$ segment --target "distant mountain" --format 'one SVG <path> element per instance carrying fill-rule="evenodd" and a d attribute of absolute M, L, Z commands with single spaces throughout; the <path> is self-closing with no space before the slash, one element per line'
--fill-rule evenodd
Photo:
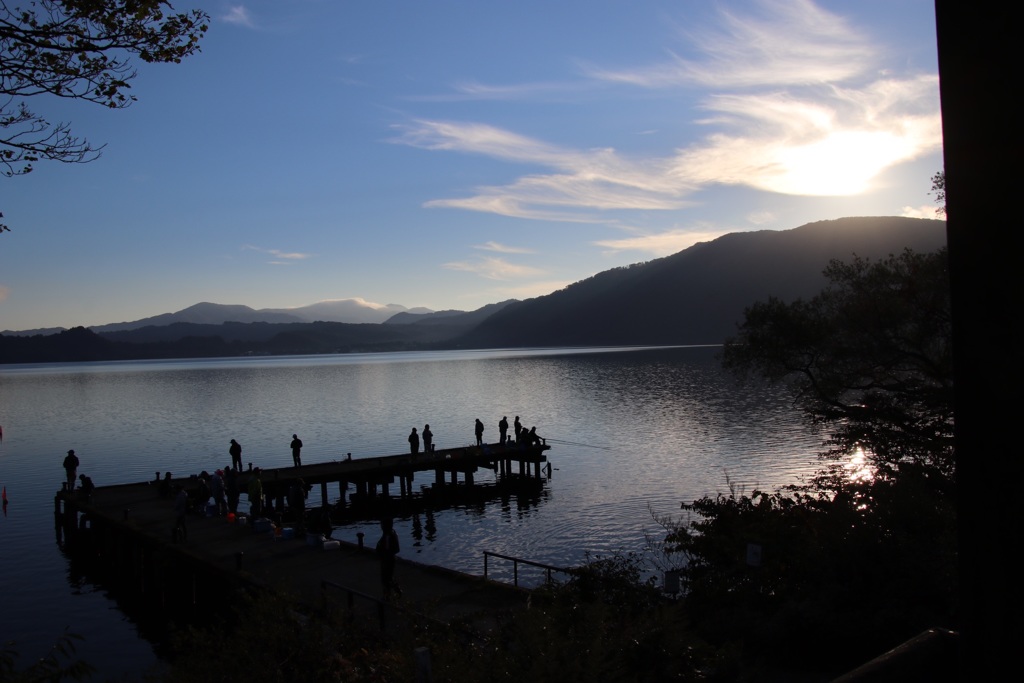
<path fill-rule="evenodd" d="M 399 313 L 386 320 L 384 324 L 449 326 L 460 325 L 470 327 L 475 326 L 491 315 L 511 304 L 518 301 L 512 299 L 497 303 L 486 305 L 474 311 L 469 312 L 450 310 L 425 313 L 419 313 L 411 311 Z"/>
<path fill-rule="evenodd" d="M 209 324 L 219 324 L 230 321 L 247 323 L 256 322 L 305 322 L 301 318 L 283 313 L 259 311 L 243 305 L 228 305 L 202 302 L 176 312 L 163 314 L 130 322 L 113 323 L 89 327 L 93 332 L 104 333 L 137 329 L 149 326 L 163 326 L 178 323 Z"/>
<path fill-rule="evenodd" d="M 166 313 L 134 321 L 98 325 L 88 328 L 98 333 L 107 333 L 138 329 L 145 327 L 171 325 L 177 323 L 188 323 L 202 325 L 215 325 L 227 322 L 253 323 L 260 322 L 268 323 L 325 322 L 360 323 L 382 323 L 399 312 L 431 313 L 430 309 L 422 308 L 411 309 L 396 304 L 378 305 L 356 298 L 323 301 L 301 307 L 282 309 L 256 309 L 243 305 L 230 305 L 202 302 L 173 313 Z M 47 331 L 3 332 L 22 336 L 60 332 L 63 327 Z"/>
<path fill-rule="evenodd" d="M 357 298 L 329 300 L 319 302 L 303 307 L 283 309 L 263 309 L 260 313 L 269 313 L 288 315 L 305 322 L 323 321 L 328 322 L 361 323 L 382 323 L 397 314 L 406 312 L 421 314 L 431 313 L 431 309 L 421 308 L 410 309 L 397 304 L 373 304 Z"/>
<path fill-rule="evenodd" d="M 821 221 L 790 230 L 732 233 L 658 260 L 602 272 L 552 294 L 506 306 L 455 342 L 462 348 L 546 346 L 718 344 L 734 334 L 747 306 L 773 295 L 786 301 L 819 293 L 825 282 L 822 272 L 830 259 L 848 260 L 854 254 L 875 260 L 908 248 L 921 252 L 931 252 L 947 243 L 944 221 L 891 217 L 866 217 Z"/>
<path fill-rule="evenodd" d="M 788 301 L 818 294 L 825 282 L 822 272 L 830 259 L 848 260 L 854 254 L 875 260 L 908 248 L 927 253 L 946 245 L 945 222 L 887 216 L 821 221 L 786 231 L 735 232 L 664 258 L 606 271 L 546 296 L 524 301 L 505 301 L 470 312 L 411 310 L 395 305 L 380 306 L 353 299 L 323 302 L 298 309 L 254 310 L 247 307 L 202 303 L 174 314 L 89 329 L 79 328 L 51 335 L 0 335 L 0 362 L 29 362 L 230 356 L 258 354 L 298 354 L 457 348 L 623 345 L 717 344 L 734 334 L 747 306 L 772 296 Z M 334 322 L 323 318 L 361 315 L 377 320 L 372 323 Z"/>

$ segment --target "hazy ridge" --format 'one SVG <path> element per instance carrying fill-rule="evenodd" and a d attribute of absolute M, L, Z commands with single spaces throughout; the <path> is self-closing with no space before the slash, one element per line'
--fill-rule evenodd
<path fill-rule="evenodd" d="M 746 305 L 773 296 L 786 300 L 814 295 L 825 283 L 821 272 L 831 258 L 848 259 L 854 254 L 875 260 L 908 248 L 921 252 L 933 251 L 946 243 L 944 221 L 893 217 L 863 217 L 821 221 L 790 230 L 732 233 L 663 258 L 603 272 L 548 295 L 529 300 L 494 303 L 471 312 L 410 309 L 397 305 L 370 306 L 355 298 L 321 303 L 299 309 L 254 309 L 244 306 L 201 303 L 176 313 L 159 315 L 130 323 L 120 323 L 41 334 L 9 333 L 0 334 L 0 363 L 234 356 L 258 354 L 303 354 L 432 349 L 548 346 L 718 344 L 733 333 Z M 372 319 L 364 322 L 336 322 L 326 318 L 354 313 Z"/>

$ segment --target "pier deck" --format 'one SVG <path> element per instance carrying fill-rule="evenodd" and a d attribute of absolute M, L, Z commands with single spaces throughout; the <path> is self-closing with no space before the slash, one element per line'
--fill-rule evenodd
<path fill-rule="evenodd" d="M 77 493 L 58 492 L 55 502 L 55 517 L 69 538 L 85 527 L 96 555 L 107 557 L 107 564 L 117 569 L 118 581 L 133 584 L 138 591 L 161 602 L 182 600 L 181 584 L 192 585 L 184 597 L 200 604 L 204 593 L 235 585 L 250 585 L 290 595 L 308 604 L 319 604 L 324 597 L 324 581 L 331 583 L 327 591 L 340 605 L 356 596 L 356 611 L 372 615 L 378 607 L 371 598 L 382 597 L 378 561 L 373 548 L 378 536 L 367 536 L 365 548 L 360 548 L 355 539 L 338 538 L 341 548 L 329 550 L 308 543 L 305 536 L 287 540 L 217 516 L 188 515 L 186 541 L 173 543 L 173 497 L 161 498 L 154 482 L 98 487 L 88 502 Z M 399 479 L 398 499 L 413 497 L 412 482 L 416 473 L 434 472 L 432 488 L 470 490 L 473 486 L 472 474 L 479 467 L 495 468 L 509 477 L 539 477 L 546 446 L 526 448 L 492 446 L 441 451 L 416 456 L 400 455 L 304 465 L 300 468 L 263 469 L 261 475 L 267 497 L 279 496 L 300 476 L 306 484 L 319 484 L 325 502 L 330 483 L 339 483 L 339 499 L 343 504 L 347 487 L 355 486 L 360 501 L 385 502 L 391 495 L 388 485 Z M 526 594 L 511 586 L 489 582 L 483 578 L 406 560 L 399 554 L 395 577 L 402 587 L 401 607 L 446 622 L 457 619 L 487 620 L 486 614 L 522 606 Z M 197 486 L 197 480 L 181 479 L 186 488 Z M 242 491 L 251 472 L 240 474 Z M 512 462 L 519 462 L 520 475 L 512 474 Z M 464 482 L 455 484 L 458 475 L 464 476 Z"/>

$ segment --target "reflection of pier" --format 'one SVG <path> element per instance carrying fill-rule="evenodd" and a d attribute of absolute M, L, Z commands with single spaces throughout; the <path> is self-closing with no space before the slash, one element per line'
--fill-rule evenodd
<path fill-rule="evenodd" d="M 473 495 L 476 474 L 482 467 L 496 471 L 500 481 L 511 482 L 540 483 L 542 475 L 542 464 L 547 462 L 544 452 L 551 447 L 544 445 L 525 447 L 517 446 L 485 445 L 485 446 L 439 450 L 414 456 L 408 454 L 307 465 L 263 471 L 262 478 L 265 495 L 270 499 L 283 502 L 288 489 L 300 476 L 307 486 L 319 485 L 322 505 L 329 505 L 329 484 L 339 484 L 339 501 L 344 504 L 348 485 L 353 485 L 355 490 L 350 497 L 350 502 L 356 504 L 393 498 L 406 499 L 421 495 L 413 489 L 417 473 L 433 475 L 429 487 L 421 490 L 436 496 Z M 251 471 L 240 474 L 240 490 L 245 490 Z M 391 489 L 397 482 L 398 492 Z"/>
<path fill-rule="evenodd" d="M 178 612 L 186 619 L 202 612 L 202 605 L 215 603 L 227 591 L 240 587 L 291 594 L 307 605 L 318 605 L 332 598 L 322 592 L 326 580 L 333 588 L 334 600 L 340 595 L 380 596 L 381 592 L 374 538 L 367 539 L 368 548 L 344 538 L 338 545 L 314 543 L 315 538 L 278 536 L 221 518 L 189 515 L 187 541 L 172 543 L 173 498 L 161 498 L 154 482 L 97 487 L 89 501 L 63 491 L 55 496 L 55 522 L 70 549 L 83 549 L 92 569 L 100 573 L 120 594 L 131 593 L 149 607 Z M 528 498 L 543 486 L 542 467 L 548 445 L 527 448 L 493 446 L 438 451 L 413 457 L 409 454 L 262 470 L 263 491 L 279 512 L 289 489 L 299 478 L 320 491 L 321 504 L 330 504 L 330 485 L 338 485 L 338 506 L 345 514 L 369 519 L 375 512 L 391 514 L 404 510 L 433 509 L 459 502 L 475 502 L 506 494 L 510 487 L 524 487 Z M 473 576 L 403 560 L 400 553 L 396 577 L 404 587 L 403 607 L 415 609 L 443 621 L 522 605 L 523 592 Z M 497 472 L 496 484 L 475 483 L 474 475 L 482 466 Z M 414 490 L 415 477 L 426 474 L 429 484 Z M 240 489 L 244 492 L 251 471 L 240 474 Z M 186 489 L 198 487 L 198 480 L 181 479 Z"/>

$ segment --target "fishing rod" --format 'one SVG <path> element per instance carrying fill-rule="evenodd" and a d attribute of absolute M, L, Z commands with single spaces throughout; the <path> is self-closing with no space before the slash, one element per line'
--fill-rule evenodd
<path fill-rule="evenodd" d="M 570 445 L 608 450 L 614 450 L 611 447 L 575 442 L 545 437 L 545 441 L 548 442 Z"/>

